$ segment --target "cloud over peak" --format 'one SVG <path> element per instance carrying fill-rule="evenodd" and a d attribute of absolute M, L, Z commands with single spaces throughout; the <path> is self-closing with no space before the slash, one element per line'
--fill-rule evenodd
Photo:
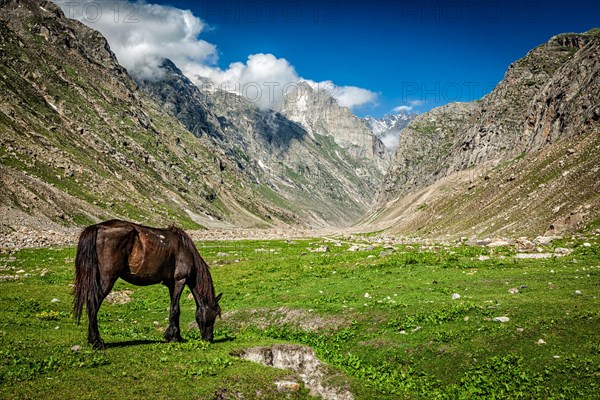
<path fill-rule="evenodd" d="M 63 10 L 67 17 L 76 19 L 101 32 L 106 38 L 121 64 L 137 79 L 161 79 L 163 72 L 161 65 L 165 58 L 172 60 L 187 77 L 198 84 L 198 77 L 209 78 L 222 88 L 243 95 L 262 108 L 277 108 L 290 87 L 303 80 L 289 61 L 271 54 L 250 54 L 245 62 L 236 62 L 223 69 L 216 66 L 218 59 L 216 46 L 199 38 L 202 32 L 208 29 L 205 23 L 190 11 L 168 6 L 147 3 L 143 1 L 133 2 L 123 0 L 107 2 L 102 2 L 95 0 L 84 0 L 76 2 L 69 0 L 54 0 Z M 338 86 L 329 81 L 325 81 L 326 86 L 333 88 L 330 92 L 338 101 L 341 106 L 352 108 L 376 103 L 377 93 L 354 86 Z"/>

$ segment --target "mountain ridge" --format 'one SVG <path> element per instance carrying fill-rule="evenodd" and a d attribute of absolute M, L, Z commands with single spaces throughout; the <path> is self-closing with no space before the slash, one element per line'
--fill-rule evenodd
<path fill-rule="evenodd" d="M 599 68 L 600 38 L 596 29 L 584 34 L 560 34 L 532 50 L 524 57 L 510 65 L 504 78 L 492 92 L 479 101 L 468 103 L 451 103 L 420 115 L 403 131 L 394 159 L 378 197 L 378 205 L 362 223 L 386 226 L 393 232 L 442 232 L 492 234 L 499 232 L 510 234 L 552 231 L 571 215 L 579 215 L 581 206 L 590 210 L 577 224 L 562 227 L 565 232 L 574 231 L 594 222 L 598 216 L 598 196 L 594 194 L 600 180 L 593 162 L 598 160 L 598 154 L 589 154 L 590 160 L 582 159 L 575 165 L 559 156 L 567 153 L 566 145 L 577 155 L 580 142 L 594 143 L 599 130 L 600 98 Z M 567 164 L 572 171 L 565 170 L 566 176 L 575 170 L 583 177 L 591 170 L 595 179 L 567 182 L 555 174 Z M 503 217 L 511 227 L 507 230 L 498 221 L 498 214 L 483 213 L 482 209 L 495 203 L 512 210 Z M 543 206 L 538 205 L 539 214 L 529 221 L 523 218 L 524 210 L 533 207 L 534 201 L 543 201 Z M 529 184 L 538 179 L 538 190 Z M 499 171 L 511 170 L 507 177 Z M 494 187 L 504 189 L 495 192 Z"/>

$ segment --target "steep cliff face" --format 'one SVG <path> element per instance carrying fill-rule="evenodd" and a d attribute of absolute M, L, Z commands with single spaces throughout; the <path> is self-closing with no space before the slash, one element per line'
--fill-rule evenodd
<path fill-rule="evenodd" d="M 165 76 L 159 81 L 140 81 L 141 88 L 175 115 L 189 129 L 200 137 L 206 136 L 230 159 L 236 163 L 237 172 L 252 182 L 256 189 L 282 206 L 301 216 L 298 220 L 308 225 L 325 226 L 348 226 L 365 212 L 373 200 L 371 195 L 381 184 L 386 161 L 385 150 L 377 149 L 379 143 L 358 119 L 346 109 L 342 109 L 330 95 L 326 93 L 327 115 L 337 115 L 336 118 L 317 119 L 310 114 L 315 108 L 299 110 L 294 114 L 296 121 L 280 112 L 261 109 L 244 97 L 220 89 L 205 79 L 201 85 L 195 85 L 167 60 L 164 65 Z M 307 120 L 319 122 L 303 124 Z"/>
<path fill-rule="evenodd" d="M 306 82 L 299 82 L 285 97 L 284 101 L 279 110 L 283 114 L 293 121 L 297 122 L 306 129 L 309 134 L 313 136 L 317 134 L 331 136 L 339 146 L 345 149 L 352 157 L 370 160 L 380 171 L 384 172 L 389 164 L 388 155 L 384 145 L 372 132 L 364 121 L 354 115 L 348 108 L 339 106 L 337 102 L 326 89 L 314 89 Z"/>
<path fill-rule="evenodd" d="M 0 193 L 4 230 L 31 223 L 43 226 L 79 225 L 113 217 L 127 218 L 146 223 L 163 224 L 175 221 L 189 227 L 233 225 L 267 226 L 274 224 L 295 224 L 293 215 L 252 190 L 243 176 L 236 174 L 234 164 L 209 139 L 195 137 L 174 118 L 138 89 L 136 84 L 118 63 L 104 38 L 98 33 L 75 21 L 66 18 L 58 7 L 48 0 L 5 0 L 0 3 L 0 152 Z"/>
<path fill-rule="evenodd" d="M 378 221 L 399 231 L 409 229 L 434 230 L 436 226 L 458 232 L 458 226 L 488 233 L 497 232 L 509 224 L 512 232 L 523 230 L 542 232 L 569 213 L 577 213 L 580 207 L 587 206 L 589 211 L 581 223 L 597 218 L 597 194 L 598 169 L 592 166 L 600 153 L 581 149 L 581 154 L 577 150 L 584 141 L 590 145 L 596 142 L 600 109 L 600 38 L 598 29 L 587 33 L 559 35 L 531 51 L 522 59 L 512 64 L 500 84 L 479 102 L 446 105 L 419 116 L 403 131 L 392 165 L 379 196 L 379 207 L 367 220 L 374 223 Z M 490 203 L 513 211 L 503 214 L 501 223 L 489 207 Z M 561 179 L 560 170 L 567 165 L 563 178 L 575 171 L 582 177 L 581 181 Z M 567 150 L 565 146 L 571 146 L 570 153 L 580 155 L 566 160 L 562 157 Z M 537 211 L 535 217 L 524 219 L 528 209 Z M 412 198 L 414 207 L 405 202 Z M 537 183 L 531 189 L 528 181 Z M 484 198 L 474 195 L 485 193 Z"/>

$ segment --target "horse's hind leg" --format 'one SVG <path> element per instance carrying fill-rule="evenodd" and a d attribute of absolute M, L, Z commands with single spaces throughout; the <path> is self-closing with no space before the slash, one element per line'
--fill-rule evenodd
<path fill-rule="evenodd" d="M 185 278 L 180 280 L 166 283 L 169 289 L 171 299 L 170 310 L 169 325 L 164 334 L 165 341 L 181 342 L 182 338 L 180 332 L 179 320 L 180 314 L 180 307 L 179 303 L 181 294 L 185 285 Z"/>
<path fill-rule="evenodd" d="M 117 276 L 112 276 L 101 278 L 101 289 L 96 305 L 94 302 L 88 303 L 87 311 L 89 323 L 88 328 L 88 343 L 92 344 L 93 347 L 97 349 L 105 349 L 105 342 L 101 339 L 98 327 L 97 315 L 100 307 L 103 301 L 110 292 L 117 279 Z"/>

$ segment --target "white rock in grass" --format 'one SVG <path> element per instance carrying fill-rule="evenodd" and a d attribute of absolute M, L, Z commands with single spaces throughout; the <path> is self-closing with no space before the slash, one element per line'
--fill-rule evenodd
<path fill-rule="evenodd" d="M 51 301 L 51 303 L 59 303 L 60 301 L 61 300 L 57 298 L 53 298 Z"/>
<path fill-rule="evenodd" d="M 576 295 L 580 295 L 583 293 L 579 290 L 576 290 L 575 293 Z"/>
<path fill-rule="evenodd" d="M 510 320 L 509 318 L 505 316 L 500 316 L 502 317 L 497 317 L 493 318 L 494 323 L 495 322 L 499 322 L 504 323 L 511 321 Z"/>
<path fill-rule="evenodd" d="M 546 342 L 542 339 L 540 339 L 535 343 L 539 345 L 546 344 Z"/>
<path fill-rule="evenodd" d="M 584 245 L 582 246 L 587 247 L 591 247 L 591 244 L 588 242 L 586 242 L 582 244 Z"/>
<path fill-rule="evenodd" d="M 75 345 L 71 347 L 71 350 L 75 352 L 76 352 L 80 351 L 82 347 L 79 345 Z"/>
<path fill-rule="evenodd" d="M 455 294 L 452 294 L 452 300 L 456 300 L 460 298 L 461 296 L 461 295 L 457 293 L 453 293 Z"/>
<path fill-rule="evenodd" d="M 364 294 L 365 299 L 366 298 L 371 298 L 370 294 L 367 292 Z"/>

